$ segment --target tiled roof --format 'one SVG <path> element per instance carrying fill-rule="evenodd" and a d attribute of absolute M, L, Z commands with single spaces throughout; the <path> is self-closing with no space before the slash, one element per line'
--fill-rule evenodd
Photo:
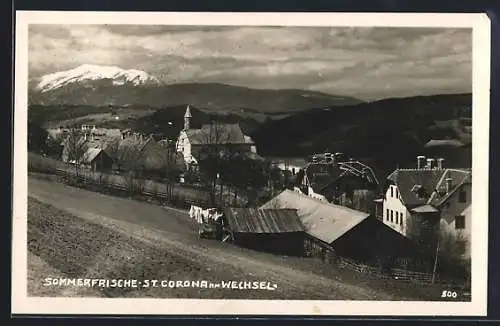
<path fill-rule="evenodd" d="M 436 192 L 432 194 L 432 195 L 428 202 L 429 203 L 435 206 L 439 206 L 446 202 L 456 190 L 458 190 L 463 184 L 471 182 L 472 174 L 470 169 L 446 169 L 441 178 L 438 182 L 436 186 Z M 448 193 L 446 190 L 446 179 L 451 177 L 452 181 L 452 188 Z"/>
<path fill-rule="evenodd" d="M 213 124 L 211 125 L 203 125 L 201 129 L 192 129 L 186 130 L 187 136 L 191 144 L 196 145 L 203 145 L 238 144 L 253 144 L 253 141 L 245 136 L 242 131 L 238 124 Z"/>
<path fill-rule="evenodd" d="M 443 203 L 449 196 L 455 190 L 466 180 L 470 177 L 470 171 L 466 169 L 427 169 L 399 169 L 394 171 L 388 178 L 393 183 L 397 186 L 403 202 L 408 208 L 429 204 L 437 207 Z M 453 178 L 453 190 L 448 194 L 446 194 L 446 178 Z M 415 186 L 419 186 L 420 192 L 414 191 Z"/>
<path fill-rule="evenodd" d="M 404 204 L 408 207 L 413 207 L 426 204 L 443 174 L 445 170 L 439 169 L 396 169 L 388 178 L 388 180 L 392 181 L 398 188 L 401 197 Z M 420 186 L 420 192 L 412 191 L 416 185 Z"/>
<path fill-rule="evenodd" d="M 247 208 L 226 208 L 224 211 L 224 216 L 232 232 L 239 233 L 279 233 L 302 232 L 304 229 L 295 209 L 269 209 Z"/>
<path fill-rule="evenodd" d="M 305 229 L 306 233 L 325 242 L 330 244 L 348 232 L 357 225 L 370 216 L 370 214 L 318 200 L 297 192 L 286 190 L 260 207 L 262 208 L 289 208 L 296 209 L 299 217 Z"/>

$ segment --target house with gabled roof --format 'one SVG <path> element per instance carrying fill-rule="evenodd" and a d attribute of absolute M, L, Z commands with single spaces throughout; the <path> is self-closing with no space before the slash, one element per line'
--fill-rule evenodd
<path fill-rule="evenodd" d="M 182 153 L 185 163 L 190 167 L 197 166 L 200 152 L 209 148 L 212 150 L 238 152 L 242 154 L 248 154 L 254 156 L 257 152 L 256 146 L 250 136 L 245 135 L 238 124 L 231 124 L 215 123 L 202 125 L 200 129 L 196 129 L 192 128 L 191 124 L 192 114 L 188 104 L 184 117 L 184 126 L 179 135 L 176 145 L 176 151 Z"/>
<path fill-rule="evenodd" d="M 407 237 L 431 248 L 435 248 L 442 232 L 452 233 L 457 236 L 468 238 L 470 230 L 470 219 L 463 214 L 464 210 L 471 205 L 471 170 L 462 168 L 444 168 L 442 159 L 426 158 L 420 155 L 417 159 L 417 168 L 411 169 L 397 169 L 388 176 L 383 198 L 381 202 L 382 206 L 380 217 L 383 223 Z"/>

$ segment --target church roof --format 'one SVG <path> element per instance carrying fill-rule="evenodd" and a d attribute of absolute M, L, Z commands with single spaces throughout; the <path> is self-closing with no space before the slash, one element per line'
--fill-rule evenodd
<path fill-rule="evenodd" d="M 184 118 L 191 118 L 192 116 L 191 112 L 190 111 L 190 106 L 188 105 L 185 113 Z"/>
<path fill-rule="evenodd" d="M 234 144 L 253 144 L 252 140 L 244 135 L 239 125 L 237 124 L 214 124 L 210 125 L 203 125 L 201 129 L 192 129 L 186 130 L 187 137 L 188 137 L 191 144 L 196 145 L 211 145 Z"/>

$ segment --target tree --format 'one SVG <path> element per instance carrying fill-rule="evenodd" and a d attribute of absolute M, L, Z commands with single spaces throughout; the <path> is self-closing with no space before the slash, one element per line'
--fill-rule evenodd
<path fill-rule="evenodd" d="M 63 143 L 65 139 L 65 136 L 62 132 L 52 136 L 48 136 L 44 147 L 44 153 L 51 157 L 59 159 L 61 159 L 63 148 L 62 142 Z"/>
<path fill-rule="evenodd" d="M 202 144 L 203 146 L 199 154 L 198 164 L 199 164 L 201 170 L 207 175 L 211 188 L 212 200 L 215 201 L 217 189 L 217 183 L 220 179 L 221 175 L 224 175 L 231 155 L 230 140 L 230 134 L 225 129 L 225 125 L 218 123 L 213 123 L 206 128 L 202 128 Z M 221 181 L 220 195 L 222 196 L 223 190 L 223 185 Z"/>
<path fill-rule="evenodd" d="M 88 145 L 86 140 L 83 134 L 80 130 L 76 129 L 70 129 L 67 133 L 65 137 L 62 154 L 62 158 L 65 162 L 74 164 L 75 170 L 76 178 L 78 178 L 79 172 L 79 168 L 84 155 L 88 149 Z"/>
<path fill-rule="evenodd" d="M 63 158 L 66 162 L 74 163 L 78 167 L 82 160 L 84 155 L 88 148 L 88 145 L 84 136 L 80 130 L 76 129 L 70 129 L 66 135 L 66 137 L 64 141 Z"/>
<path fill-rule="evenodd" d="M 29 120 L 28 125 L 28 149 L 29 151 L 38 152 L 42 151 L 45 144 L 48 134 L 46 130 L 41 127 L 37 124 Z"/>
<path fill-rule="evenodd" d="M 267 165 L 261 160 L 251 158 L 244 154 L 234 153 L 229 156 L 227 160 L 221 176 L 222 180 L 226 185 L 230 185 L 232 187 L 234 194 L 234 199 L 237 199 L 238 193 L 246 193 L 248 196 L 248 190 L 264 187 L 267 182 L 266 174 L 265 173 Z"/>

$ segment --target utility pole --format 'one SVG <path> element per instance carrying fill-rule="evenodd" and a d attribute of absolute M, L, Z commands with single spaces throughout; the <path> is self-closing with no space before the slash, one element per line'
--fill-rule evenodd
<path fill-rule="evenodd" d="M 432 284 L 434 284 L 435 280 L 436 273 L 437 269 L 438 258 L 439 250 L 439 239 L 436 246 L 436 248 L 435 257 L 433 269 L 432 278 Z"/>

